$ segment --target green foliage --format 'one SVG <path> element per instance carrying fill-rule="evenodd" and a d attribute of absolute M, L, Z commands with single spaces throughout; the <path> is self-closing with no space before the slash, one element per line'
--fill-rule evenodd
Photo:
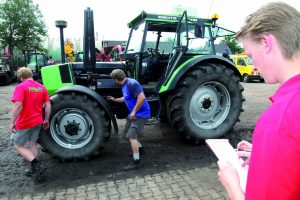
<path fill-rule="evenodd" d="M 49 49 L 42 47 L 36 49 L 39 50 L 37 51 L 43 52 L 47 54 L 49 53 Z"/>
<path fill-rule="evenodd" d="M 237 41 L 234 36 L 225 36 L 220 42 L 220 44 L 227 44 L 228 46 L 231 50 L 233 54 L 235 54 L 242 53 L 244 50 Z"/>
<path fill-rule="evenodd" d="M 47 31 L 39 6 L 34 4 L 32 0 L 6 0 L 0 2 L 0 41 L 3 46 L 8 46 L 12 51 L 16 48 L 24 53 L 27 50 L 33 50 L 41 48 L 42 41 L 43 41 L 45 36 L 47 36 Z"/>

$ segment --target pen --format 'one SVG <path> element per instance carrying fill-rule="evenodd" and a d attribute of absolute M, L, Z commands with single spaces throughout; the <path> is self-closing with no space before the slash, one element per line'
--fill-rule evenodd
<path fill-rule="evenodd" d="M 239 151 L 244 152 L 250 152 L 252 151 L 245 150 L 234 149 L 237 153 Z"/>

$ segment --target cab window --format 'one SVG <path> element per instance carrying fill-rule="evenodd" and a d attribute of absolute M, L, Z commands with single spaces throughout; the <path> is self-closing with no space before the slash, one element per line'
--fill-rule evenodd
<path fill-rule="evenodd" d="M 241 58 L 238 58 L 237 64 L 242 66 L 246 66 L 246 65 L 245 61 Z"/>
<path fill-rule="evenodd" d="M 252 59 L 250 57 L 246 57 L 245 59 L 247 64 L 250 65 L 254 64 L 252 63 Z"/>

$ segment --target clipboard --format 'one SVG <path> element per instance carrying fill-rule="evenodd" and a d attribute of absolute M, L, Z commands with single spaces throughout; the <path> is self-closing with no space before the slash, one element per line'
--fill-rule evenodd
<path fill-rule="evenodd" d="M 243 159 L 238 157 L 238 155 L 236 151 L 231 145 L 228 140 L 229 139 L 206 139 L 205 141 L 206 143 L 214 153 L 219 160 L 222 161 L 229 162 L 237 171 L 239 175 L 240 181 L 240 185 L 243 192 L 245 193 L 247 179 L 248 171 L 248 165 L 247 165 L 243 167 L 240 165 L 243 163 Z"/>

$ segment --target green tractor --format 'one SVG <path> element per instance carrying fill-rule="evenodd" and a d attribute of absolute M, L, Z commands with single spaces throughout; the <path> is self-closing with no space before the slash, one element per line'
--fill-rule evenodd
<path fill-rule="evenodd" d="M 186 11 L 182 16 L 159 15 L 143 12 L 129 23 L 130 32 L 125 51 L 120 56 L 122 62 L 96 62 L 95 55 L 94 29 L 93 22 L 93 11 L 88 8 L 85 12 L 84 29 L 84 61 L 70 64 L 58 64 L 42 68 L 42 80 L 51 96 L 52 110 L 50 118 L 50 128 L 47 134 L 40 134 L 40 143 L 46 151 L 62 160 L 90 159 L 94 155 L 98 155 L 109 138 L 113 128 L 118 133 L 118 127 L 116 118 L 123 119 L 127 117 L 128 111 L 125 104 L 117 104 L 107 101 L 106 97 L 110 95 L 118 97 L 122 96 L 121 88 L 115 84 L 108 74 L 114 69 L 122 69 L 128 76 L 137 80 L 141 83 L 150 105 L 152 117 L 157 119 L 159 118 L 171 124 L 175 129 L 179 131 L 183 138 L 196 142 L 209 138 L 219 138 L 228 132 L 234 125 L 238 121 L 244 99 L 242 95 L 243 87 L 239 84 L 240 75 L 236 68 L 228 59 L 215 54 L 214 42 L 218 37 L 235 33 L 217 26 L 214 19 L 208 19 L 187 17 Z"/>
<path fill-rule="evenodd" d="M 39 80 L 41 77 L 41 68 L 47 65 L 47 54 L 43 52 L 34 51 L 34 52 L 27 53 L 26 59 L 27 67 L 31 69 L 33 73 L 33 77 L 35 80 Z"/>

